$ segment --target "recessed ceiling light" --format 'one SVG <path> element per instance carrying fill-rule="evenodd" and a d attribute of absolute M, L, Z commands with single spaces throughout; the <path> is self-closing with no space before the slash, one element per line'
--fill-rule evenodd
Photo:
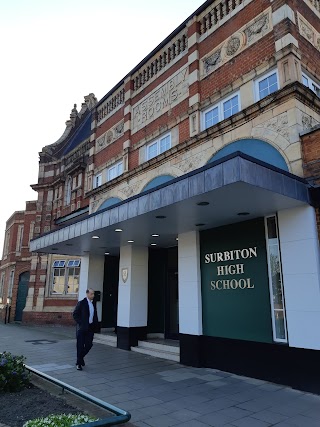
<path fill-rule="evenodd" d="M 206 224 L 202 223 L 199 223 L 195 224 L 195 226 L 200 227 L 200 226 L 204 226 Z"/>
<path fill-rule="evenodd" d="M 248 212 L 240 212 L 236 214 L 239 216 L 245 216 L 251 214 Z"/>
<path fill-rule="evenodd" d="M 204 201 L 202 202 L 197 203 L 198 206 L 205 206 L 209 205 L 209 202 Z"/>
<path fill-rule="evenodd" d="M 156 246 L 158 244 L 154 243 L 151 243 L 151 246 Z"/>
<path fill-rule="evenodd" d="M 105 255 L 109 255 L 109 252 L 105 252 Z"/>
<path fill-rule="evenodd" d="M 133 240 L 128 240 L 128 243 L 133 243 L 135 241 Z"/>
<path fill-rule="evenodd" d="M 159 234 L 152 234 L 152 237 L 159 237 Z"/>
<path fill-rule="evenodd" d="M 180 239 L 177 237 L 176 240 L 177 241 Z"/>
<path fill-rule="evenodd" d="M 163 215 L 159 215 L 155 217 L 158 219 L 164 219 L 167 217 Z"/>
<path fill-rule="evenodd" d="M 91 239 L 99 239 L 100 237 L 95 235 L 91 237 L 93 238 Z"/>
<path fill-rule="evenodd" d="M 115 232 L 122 232 L 123 230 L 119 228 L 115 229 Z"/>

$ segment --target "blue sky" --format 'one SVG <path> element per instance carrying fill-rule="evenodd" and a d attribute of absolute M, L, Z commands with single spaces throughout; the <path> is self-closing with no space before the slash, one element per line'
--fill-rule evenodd
<path fill-rule="evenodd" d="M 34 200 L 38 196 L 29 185 L 37 182 L 38 166 L 38 153 L 42 147 L 55 142 L 62 134 L 74 103 L 80 108 L 84 96 L 92 91 L 99 100 L 106 93 L 168 35 L 204 2 L 200 0 L 163 0 L 159 2 L 143 0 L 118 0 L 0 0 L 0 87 L 2 99 L 0 103 L 0 114 L 2 126 L 2 154 L 0 158 L 0 178 L 2 198 L 0 213 L 0 258 L 2 253 L 5 223 L 14 211 L 24 209 L 26 200 Z"/>

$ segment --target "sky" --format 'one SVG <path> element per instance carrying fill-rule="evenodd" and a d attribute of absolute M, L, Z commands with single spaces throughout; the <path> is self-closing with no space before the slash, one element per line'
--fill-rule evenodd
<path fill-rule="evenodd" d="M 205 0 L 120 0 L 0 0 L 0 91 L 2 99 L 0 103 L 1 140 L 0 173 L 1 196 L 0 213 L 0 258 L 2 253 L 6 220 L 16 211 L 25 209 L 25 200 L 37 200 L 37 194 L 29 186 L 37 182 L 39 153 L 44 146 L 54 143 L 62 134 L 74 104 L 77 104 L 79 112 L 85 95 L 93 92 L 99 100 L 169 34 L 200 6 Z"/>

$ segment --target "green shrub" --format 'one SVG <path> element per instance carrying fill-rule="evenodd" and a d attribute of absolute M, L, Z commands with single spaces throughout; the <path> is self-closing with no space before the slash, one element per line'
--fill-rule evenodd
<path fill-rule="evenodd" d="M 90 422 L 98 420 L 94 418 L 87 415 L 79 414 L 61 414 L 59 415 L 50 415 L 44 418 L 39 418 L 32 420 L 27 421 L 22 427 L 67 427 Z"/>
<path fill-rule="evenodd" d="M 19 391 L 29 384 L 30 380 L 30 375 L 27 371 L 24 365 L 25 358 L 22 356 L 14 356 L 8 352 L 3 352 L 0 356 L 0 392 L 14 392 Z"/>

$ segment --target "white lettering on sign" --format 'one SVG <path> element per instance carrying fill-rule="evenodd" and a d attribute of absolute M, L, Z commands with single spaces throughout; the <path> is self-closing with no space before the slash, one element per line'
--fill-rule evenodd
<path fill-rule="evenodd" d="M 188 69 L 187 67 L 179 71 L 160 86 L 159 86 L 137 104 L 133 107 L 132 122 L 133 120 L 132 129 L 133 127 L 132 134 L 144 126 L 163 114 L 175 105 L 182 101 L 182 100 L 188 96 Z"/>

